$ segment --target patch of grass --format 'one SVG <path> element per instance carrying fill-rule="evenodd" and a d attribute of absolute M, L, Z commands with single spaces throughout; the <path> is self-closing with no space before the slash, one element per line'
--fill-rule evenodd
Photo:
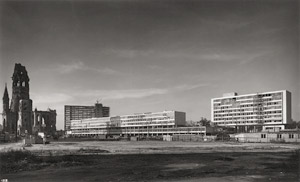
<path fill-rule="evenodd" d="M 83 149 L 85 148 L 81 148 L 77 151 L 80 153 L 85 154 L 96 154 L 107 153 L 111 153 L 109 151 L 100 149 L 95 149 L 89 148 Z"/>
<path fill-rule="evenodd" d="M 222 157 L 223 156 L 216 158 L 215 161 L 232 161 L 235 159 L 233 158 L 224 156 Z"/>
<path fill-rule="evenodd" d="M 37 156 L 33 154 L 29 151 L 17 150 L 11 150 L 11 151 L 0 153 L 0 169 L 1 173 L 8 173 L 31 169 L 32 166 L 30 164 L 38 163 L 43 162 Z"/>
<path fill-rule="evenodd" d="M 1 162 L 18 162 L 26 159 L 29 160 L 36 160 L 36 156 L 29 151 L 17 150 L 9 150 L 11 151 L 4 152 L 0 154 L 0 158 Z"/>
<path fill-rule="evenodd" d="M 86 164 L 89 164 L 93 161 L 87 160 L 86 161 L 84 156 L 69 155 L 57 156 L 50 154 L 52 155 L 46 156 L 39 156 L 29 151 L 23 150 L 13 150 L 9 151 L 0 153 L 0 173 L 4 174 L 11 173 L 15 173 L 21 171 L 36 170 L 51 166 L 58 167 L 56 168 L 65 167 L 78 166 Z"/>
<path fill-rule="evenodd" d="M 291 152 L 288 157 L 284 158 L 277 158 L 267 157 L 263 158 L 263 162 L 260 163 L 265 166 L 266 166 L 265 170 L 272 170 L 274 171 L 287 173 L 290 172 L 294 173 L 298 173 L 299 162 L 300 158 L 300 150 L 296 150 L 296 151 Z"/>

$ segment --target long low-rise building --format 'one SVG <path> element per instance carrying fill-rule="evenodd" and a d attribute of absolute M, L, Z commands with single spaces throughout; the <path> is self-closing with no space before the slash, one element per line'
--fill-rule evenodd
<path fill-rule="evenodd" d="M 295 143 L 295 142 L 299 143 L 300 141 L 300 130 L 296 129 L 292 130 L 282 130 L 278 132 L 268 132 L 250 133 L 241 133 L 233 135 L 232 136 L 236 141 L 243 142 L 259 142 L 263 143 L 272 142 L 278 142 L 282 143 L 287 142 L 291 142 Z"/>
<path fill-rule="evenodd" d="M 186 115 L 184 112 L 172 111 L 164 111 L 162 112 L 152 112 L 118 116 L 111 117 L 95 118 L 76 120 L 71 120 L 71 134 L 74 136 L 81 136 L 86 137 L 90 136 L 107 135 L 132 136 L 159 136 L 163 135 L 184 134 L 205 134 L 207 131 L 206 127 L 184 127 L 186 123 Z"/>

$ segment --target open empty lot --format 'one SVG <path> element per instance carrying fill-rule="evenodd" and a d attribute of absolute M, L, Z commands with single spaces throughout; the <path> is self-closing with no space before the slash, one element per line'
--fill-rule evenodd
<path fill-rule="evenodd" d="M 45 155 L 49 154 L 53 155 L 74 154 L 135 154 L 168 154 L 199 153 L 224 152 L 281 152 L 292 151 L 300 149 L 300 144 L 276 143 L 252 143 L 218 142 L 177 142 L 155 141 L 82 141 L 78 142 L 74 141 L 59 141 L 57 142 L 52 142 L 46 145 L 39 144 L 35 144 L 31 147 L 26 147 L 26 151 L 27 150 L 35 152 L 39 155 Z M 2 151 L 15 150 L 22 149 L 22 143 L 8 143 L 0 145 L 0 152 Z"/>
<path fill-rule="evenodd" d="M 189 142 L 178 142 L 144 141 L 135 142 L 127 141 L 100 141 L 74 142 L 66 141 L 64 142 L 53 142 L 48 145 L 34 145 L 25 149 L 30 151 L 39 157 L 37 165 L 42 166 L 28 170 L 23 170 L 1 173 L 1 178 L 6 178 L 12 181 L 246 181 L 299 181 L 300 170 L 299 165 L 300 158 L 298 150 L 300 146 L 296 144 L 230 143 L 213 142 L 209 143 Z M 0 152 L 9 150 L 22 148 L 21 144 L 0 144 Z"/>

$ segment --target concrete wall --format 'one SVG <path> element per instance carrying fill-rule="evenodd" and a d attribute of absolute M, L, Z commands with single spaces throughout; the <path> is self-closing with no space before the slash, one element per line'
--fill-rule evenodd
<path fill-rule="evenodd" d="M 163 135 L 163 141 L 172 141 L 172 136 L 170 135 Z"/>
<path fill-rule="evenodd" d="M 32 101 L 31 99 L 25 100 L 21 99 L 19 102 L 19 110 L 18 127 L 18 131 L 20 135 L 25 133 L 32 134 L 32 124 L 33 126 L 32 117 Z"/>
<path fill-rule="evenodd" d="M 203 141 L 204 140 L 203 135 L 192 135 L 186 134 L 188 135 L 173 135 L 173 136 L 172 140 L 175 141 L 184 141 L 186 142 L 191 141 L 195 142 L 199 141 Z"/>
<path fill-rule="evenodd" d="M 292 103 L 291 96 L 291 92 L 287 91 L 285 92 L 286 94 L 286 103 L 283 99 L 283 104 L 284 102 L 286 106 L 284 106 L 286 109 L 285 114 L 286 120 L 286 124 L 292 123 L 291 122 L 292 118 L 291 117 Z"/>
<path fill-rule="evenodd" d="M 300 142 L 300 133 L 280 133 L 282 132 L 274 133 L 267 133 L 261 132 L 263 133 L 243 133 L 235 135 L 234 137 L 237 141 L 242 142 Z"/>

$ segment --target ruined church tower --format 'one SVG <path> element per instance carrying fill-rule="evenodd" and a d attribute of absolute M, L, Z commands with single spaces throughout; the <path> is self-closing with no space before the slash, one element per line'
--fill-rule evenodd
<path fill-rule="evenodd" d="M 11 126 L 10 123 L 7 122 L 10 121 L 10 116 L 9 101 L 9 97 L 7 89 L 7 85 L 5 85 L 5 87 L 4 94 L 2 99 L 3 103 L 3 110 L 2 114 L 3 120 L 3 130 L 5 131 L 9 131 L 11 130 Z"/>
<path fill-rule="evenodd" d="M 32 133 L 32 101 L 29 96 L 29 78 L 25 67 L 20 64 L 15 64 L 14 72 L 12 78 L 13 82 L 12 87 L 12 96 L 10 108 L 11 114 L 11 133 L 19 132 L 17 133 L 20 134 L 18 135 L 27 133 L 30 134 Z"/>
<path fill-rule="evenodd" d="M 2 100 L 3 102 L 3 110 L 2 114 L 3 120 L 2 119 L 3 126 L 3 130 L 11 134 L 15 134 L 16 138 L 18 136 L 24 137 L 27 133 L 28 135 L 35 134 L 38 132 L 44 132 L 48 134 L 54 134 L 56 131 L 56 110 L 51 110 L 49 107 L 47 111 L 39 111 L 36 109 L 32 112 L 32 101 L 29 95 L 29 77 L 26 68 L 20 64 L 15 64 L 14 71 L 12 78 L 12 97 L 9 105 L 9 98 L 7 86 L 6 84 Z"/>

